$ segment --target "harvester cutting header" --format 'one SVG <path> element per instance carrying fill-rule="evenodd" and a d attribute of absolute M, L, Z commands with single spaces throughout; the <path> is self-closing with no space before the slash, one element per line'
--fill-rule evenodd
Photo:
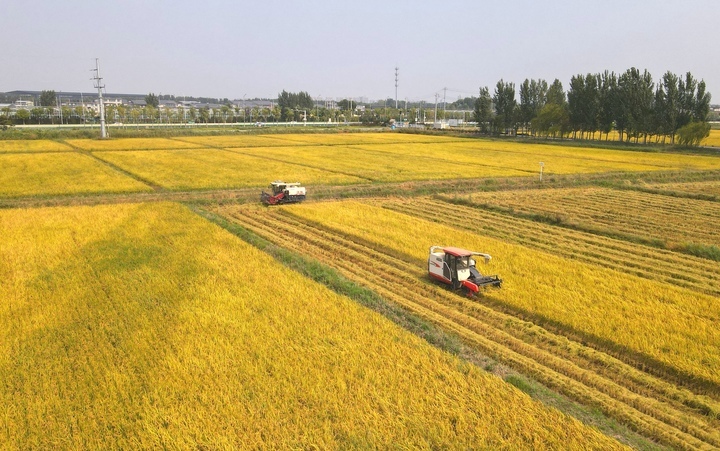
<path fill-rule="evenodd" d="M 481 274 L 476 267 L 475 257 L 482 257 L 487 264 L 492 257 L 488 254 L 453 247 L 435 246 L 429 247 L 428 270 L 430 277 L 448 285 L 455 290 L 463 288 L 472 296 L 478 292 L 480 288 L 489 286 L 500 287 L 503 281 L 496 275 L 486 276 Z"/>
<path fill-rule="evenodd" d="M 302 202 L 306 197 L 306 190 L 299 182 L 289 183 L 281 181 L 273 181 L 270 185 L 272 192 L 272 194 L 262 191 L 260 199 L 264 204 L 271 205 L 276 205 L 280 204 Z"/>

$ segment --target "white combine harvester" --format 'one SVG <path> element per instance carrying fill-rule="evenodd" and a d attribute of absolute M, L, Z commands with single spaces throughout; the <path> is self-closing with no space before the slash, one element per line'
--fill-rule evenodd
<path fill-rule="evenodd" d="M 302 202 L 306 197 L 306 190 L 299 182 L 289 183 L 281 181 L 273 181 L 270 185 L 272 192 L 272 194 L 262 191 L 260 199 L 264 203 L 268 205 L 275 205 L 289 203 Z"/>
<path fill-rule="evenodd" d="M 469 296 L 475 295 L 481 287 L 495 286 L 500 288 L 502 281 L 497 275 L 489 276 L 482 275 L 477 269 L 474 257 L 482 257 L 487 264 L 492 257 L 488 254 L 470 251 L 455 247 L 447 247 L 434 245 L 429 248 L 428 267 L 429 277 L 448 285 L 455 290 L 464 288 Z"/>

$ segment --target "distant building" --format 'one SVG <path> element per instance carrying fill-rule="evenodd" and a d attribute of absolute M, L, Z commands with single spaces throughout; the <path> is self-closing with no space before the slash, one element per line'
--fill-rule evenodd
<path fill-rule="evenodd" d="M 24 109 L 29 110 L 33 108 L 35 103 L 31 100 L 17 100 L 12 104 L 11 108 L 17 110 Z"/>

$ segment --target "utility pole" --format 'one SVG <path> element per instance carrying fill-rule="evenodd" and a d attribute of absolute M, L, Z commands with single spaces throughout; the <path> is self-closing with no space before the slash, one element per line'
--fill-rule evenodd
<path fill-rule="evenodd" d="M 100 119 L 101 135 L 101 139 L 106 139 L 108 136 L 106 128 L 105 120 L 105 116 L 104 103 L 102 95 L 102 91 L 105 87 L 102 83 L 102 78 L 100 75 L 99 63 L 99 59 L 96 57 L 96 67 L 93 71 L 95 72 L 95 77 L 93 77 L 94 82 L 94 87 L 98 89 L 99 109 Z"/>
<path fill-rule="evenodd" d="M 59 94 L 56 98 L 56 106 L 58 110 L 60 121 L 61 126 L 63 123 L 62 107 L 61 102 Z"/>
<path fill-rule="evenodd" d="M 445 113 L 446 113 L 446 95 L 447 87 L 443 88 L 444 93 L 443 96 L 443 121 L 447 117 Z"/>
<path fill-rule="evenodd" d="M 398 73 L 399 69 L 396 65 L 395 70 L 395 109 L 398 109 Z"/>
<path fill-rule="evenodd" d="M 437 93 L 435 93 L 435 101 L 434 120 L 434 127 L 438 126 L 437 125 L 437 107 L 439 94 Z"/>

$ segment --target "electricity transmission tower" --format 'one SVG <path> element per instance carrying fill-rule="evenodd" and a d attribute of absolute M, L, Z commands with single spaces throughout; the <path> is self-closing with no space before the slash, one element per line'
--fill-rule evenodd
<path fill-rule="evenodd" d="M 90 70 L 95 72 L 95 76 L 91 79 L 94 80 L 94 87 L 98 89 L 99 107 L 100 122 L 101 132 L 101 139 L 106 139 L 108 135 L 106 128 L 105 118 L 104 103 L 102 95 L 102 91 L 105 87 L 102 83 L 102 78 L 100 75 L 99 63 L 99 59 L 96 57 L 96 68 Z"/>

